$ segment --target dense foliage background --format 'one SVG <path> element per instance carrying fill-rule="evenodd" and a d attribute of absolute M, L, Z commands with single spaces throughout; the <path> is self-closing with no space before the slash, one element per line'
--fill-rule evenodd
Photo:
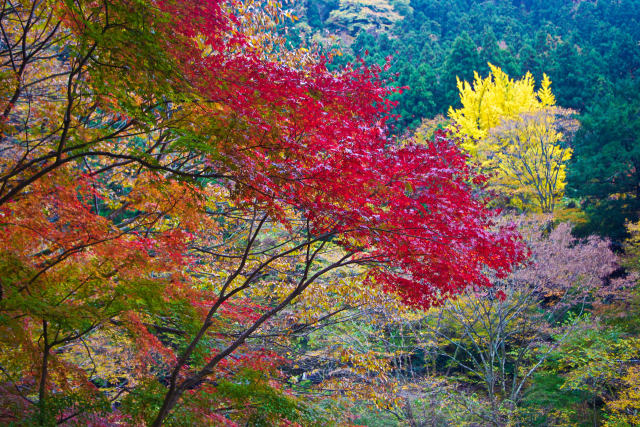
<path fill-rule="evenodd" d="M 479 95 L 479 103 L 464 106 L 458 82 L 495 77 L 491 64 L 517 81 L 530 73 L 539 89 L 545 74 L 549 77 L 556 105 L 568 109 L 568 115 L 578 120 L 579 126 L 568 132 L 560 147 L 570 151 L 566 165 L 566 185 L 549 224 L 570 220 L 573 235 L 583 238 L 597 234 L 612 239 L 606 245 L 620 257 L 608 272 L 594 273 L 605 280 L 604 287 L 635 271 L 633 250 L 640 211 L 640 8 L 638 0 L 588 1 L 360 0 L 307 1 L 294 7 L 302 19 L 288 34 L 292 43 L 319 43 L 327 53 L 333 50 L 333 66 L 340 67 L 359 58 L 385 67 L 382 75 L 408 90 L 391 96 L 397 103 L 394 133 L 421 138 L 453 120 L 464 128 L 454 111 L 489 108 L 502 111 L 502 121 L 522 106 L 513 100 L 487 107 L 480 103 L 496 102 L 487 95 Z M 637 351 L 619 342 L 636 339 L 636 296 L 621 297 L 627 291 L 616 291 L 605 297 L 590 297 L 586 306 L 570 302 L 572 309 L 561 308 L 543 290 L 535 312 L 543 314 L 545 327 L 507 344 L 507 355 L 491 354 L 490 347 L 507 343 L 510 338 L 492 336 L 492 328 L 503 328 L 499 321 L 502 308 L 491 308 L 475 301 L 477 295 L 427 316 L 426 323 L 399 321 L 393 322 L 390 342 L 411 354 L 402 375 L 411 378 L 406 396 L 422 396 L 413 408 L 409 397 L 400 418 L 411 425 L 465 424 L 500 425 L 507 420 L 495 414 L 511 414 L 510 422 L 523 425 L 635 425 L 638 411 L 632 402 L 638 399 L 638 381 L 629 377 L 614 379 L 616 371 L 636 375 L 637 367 L 625 372 L 625 362 L 633 366 Z M 585 248 L 567 264 L 558 257 L 575 244 L 565 239 L 565 249 L 552 249 L 551 236 L 539 253 L 534 259 L 546 258 L 549 268 L 579 287 L 588 271 L 568 273 L 576 266 L 605 262 L 584 259 L 600 250 Z M 537 336 L 551 348 L 537 351 L 546 360 L 523 383 L 522 397 L 513 395 L 520 377 L 529 369 L 521 365 Z M 489 180 L 503 202 L 528 188 L 526 183 L 504 187 L 504 180 Z M 506 177 L 499 145 L 488 145 L 489 155 L 474 156 L 481 164 L 498 155 L 501 165 L 488 170 Z M 543 329 L 552 328 L 586 313 L 590 316 L 561 333 Z M 528 305 L 521 299 L 528 291 L 518 297 L 508 294 L 506 311 Z M 631 388 L 619 395 L 618 403 L 606 403 L 623 384 Z M 523 212 L 523 205 L 510 202 L 500 206 L 513 212 Z M 502 370 L 494 375 L 486 361 L 496 359 Z M 393 415 L 384 421 L 375 421 L 379 415 L 366 420 L 372 425 L 396 422 Z M 546 277 L 542 282 L 556 287 L 564 279 Z M 604 353 L 626 355 L 627 359 L 608 360 Z M 505 373 L 514 375 L 512 385 L 504 387 Z M 555 289 L 553 298 L 570 296 Z M 484 381 L 484 392 L 473 394 Z M 602 367 L 586 373 L 590 364 Z M 624 310 L 611 308 L 623 301 Z M 526 272 L 530 286 L 537 282 Z M 439 322 L 452 322 L 448 329 Z M 429 360 L 427 347 L 433 351 Z"/>
<path fill-rule="evenodd" d="M 484 77 L 489 73 L 488 63 L 498 66 L 516 80 L 529 71 L 539 83 L 544 72 L 550 77 L 558 105 L 575 110 L 584 117 L 585 125 L 574 142 L 575 152 L 569 174 L 569 196 L 581 199 L 584 208 L 589 214 L 589 223 L 579 228 L 584 235 L 597 232 L 619 240 L 625 236 L 624 219 L 637 220 L 639 184 L 637 177 L 637 129 L 639 105 L 637 94 L 640 90 L 640 4 L 634 0 L 608 1 L 469 1 L 412 0 L 322 1 L 310 0 L 297 7 L 305 22 L 297 26 L 293 39 L 311 39 L 329 48 L 340 46 L 342 55 L 334 58 L 336 67 L 352 61 L 357 57 L 364 57 L 368 62 L 382 64 L 391 57 L 390 66 L 384 75 L 395 80 L 397 86 L 408 86 L 410 90 L 393 98 L 399 102 L 396 111 L 400 116 L 395 123 L 399 132 L 417 128 L 423 119 L 447 113 L 450 106 L 457 108 L 461 104 L 455 80 L 473 81 L 475 71 Z M 627 195 L 623 200 L 614 196 L 621 193 Z"/>
<path fill-rule="evenodd" d="M 637 426 L 640 418 L 640 0 L 519 0 L 508 1 L 442 0 L 64 0 L 6 0 L 0 9 L 0 423 L 4 425 L 341 426 Z"/>

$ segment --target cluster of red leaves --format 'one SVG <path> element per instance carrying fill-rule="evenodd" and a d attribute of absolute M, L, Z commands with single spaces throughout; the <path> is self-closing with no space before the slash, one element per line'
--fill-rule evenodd
<path fill-rule="evenodd" d="M 70 257 L 77 257 L 109 261 L 119 273 L 135 276 L 147 270 L 164 271 L 179 270 L 185 263 L 186 238 L 189 234 L 190 221 L 184 221 L 177 226 L 160 230 L 154 229 L 160 219 L 169 214 L 180 217 L 181 209 L 186 204 L 184 191 L 180 192 L 180 185 L 170 185 L 170 191 L 161 192 L 149 182 L 144 183 L 144 202 L 135 191 L 129 194 L 129 203 L 137 212 L 135 220 L 130 221 L 127 227 L 120 227 L 109 218 L 97 214 L 94 202 L 99 203 L 102 198 L 97 182 L 85 176 L 72 176 L 64 170 L 49 176 L 47 180 L 38 181 L 16 201 L 11 202 L 3 207 L 2 214 L 4 218 L 1 239 L 4 247 L 13 251 L 26 264 L 36 268 L 46 265 L 55 265 Z"/>
<path fill-rule="evenodd" d="M 515 231 L 508 228 L 493 228 L 492 214 L 474 195 L 470 183 L 483 180 L 468 166 L 467 159 L 454 139 L 440 132 L 429 145 L 398 144 L 387 138 L 385 128 L 389 90 L 379 78 L 380 69 L 359 64 L 338 74 L 329 72 L 324 62 L 300 69 L 265 60 L 255 53 L 237 48 L 243 39 L 222 37 L 235 24 L 232 16 L 221 26 L 218 5 L 208 1 L 211 11 L 206 13 L 216 22 L 201 22 L 202 9 L 184 5 L 176 16 L 174 26 L 186 37 L 172 52 L 183 66 L 182 74 L 198 94 L 200 115 L 215 117 L 216 128 L 233 129 L 231 137 L 223 139 L 215 132 L 205 136 L 212 150 L 211 164 L 243 185 L 245 199 L 266 201 L 276 213 L 281 205 L 295 206 L 311 219 L 318 234 L 327 233 L 338 235 L 346 249 L 358 252 L 384 266 L 374 270 L 372 276 L 392 290 L 400 290 L 409 303 L 427 306 L 470 285 L 487 285 L 486 268 L 505 274 L 525 256 Z M 195 36 L 204 32 L 211 53 L 205 55 Z M 212 131 L 204 125 L 202 132 Z"/>
<path fill-rule="evenodd" d="M 492 214 L 474 195 L 470 183 L 483 180 L 468 165 L 466 157 L 453 138 L 440 132 L 428 145 L 398 144 L 387 137 L 385 123 L 388 112 L 390 91 L 381 80 L 379 67 L 368 67 L 361 63 L 339 73 L 329 72 L 323 59 L 299 68 L 266 59 L 246 45 L 232 11 L 235 3 L 216 0 L 197 2 L 170 0 L 156 3 L 164 19 L 154 21 L 160 34 L 166 34 L 165 49 L 178 67 L 176 74 L 185 85 L 193 115 L 192 138 L 182 142 L 189 149 L 204 150 L 209 168 L 237 183 L 237 194 L 247 202 L 266 203 L 277 216 L 284 206 L 293 206 L 311 220 L 318 234 L 327 233 L 337 235 L 346 249 L 365 253 L 365 257 L 382 266 L 372 270 L 372 276 L 391 290 L 399 290 L 410 304 L 428 306 L 471 285 L 488 286 L 487 268 L 503 276 L 526 255 L 513 229 L 493 227 Z"/>
<path fill-rule="evenodd" d="M 32 380 L 41 376 L 42 343 L 33 339 L 42 333 L 42 318 L 59 327 L 47 338 L 56 345 L 49 357 L 49 379 L 47 385 L 49 391 L 76 393 L 101 393 L 89 380 L 85 369 L 58 355 L 57 347 L 74 343 L 85 331 L 107 323 L 115 316 L 120 316 L 120 324 L 127 330 L 136 349 L 136 360 L 131 364 L 141 371 L 158 364 L 169 366 L 175 359 L 173 352 L 151 333 L 136 310 L 149 298 L 156 299 L 196 292 L 186 284 L 183 269 L 189 259 L 186 255 L 186 237 L 196 221 L 192 212 L 182 210 L 189 205 L 197 206 L 199 198 L 191 192 L 188 185 L 160 182 L 154 177 L 141 176 L 145 197 L 141 198 L 138 190 L 129 192 L 127 202 L 131 209 L 122 209 L 121 214 L 127 214 L 126 225 L 96 212 L 108 191 L 98 181 L 85 176 L 74 176 L 61 168 L 46 179 L 37 181 L 15 200 L 5 205 L 0 212 L 0 245 L 3 249 L 0 265 L 5 276 L 2 284 L 1 313 L 6 316 L 0 326 L 3 346 L 11 341 L 15 346 L 10 350 L 24 357 L 19 385 L 8 389 L 12 394 L 16 387 L 28 394 L 38 385 Z M 7 393 L 0 401 L 3 405 L 14 399 Z M 172 219 L 171 223 L 163 224 L 170 214 Z"/>

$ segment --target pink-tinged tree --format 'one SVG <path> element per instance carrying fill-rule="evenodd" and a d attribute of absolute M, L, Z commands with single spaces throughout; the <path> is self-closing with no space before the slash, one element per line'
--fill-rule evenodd
<path fill-rule="evenodd" d="M 523 397 L 535 374 L 546 368 L 545 362 L 556 356 L 566 341 L 571 339 L 581 325 L 581 318 L 591 306 L 605 301 L 633 285 L 635 278 L 631 277 L 609 280 L 612 273 L 619 268 L 619 258 L 610 248 L 610 241 L 596 236 L 581 240 L 572 236 L 570 223 L 561 223 L 554 227 L 548 217 L 520 219 L 520 230 L 531 251 L 530 260 L 518 268 L 505 279 L 496 279 L 492 289 L 470 290 L 462 297 L 446 303 L 429 313 L 423 324 L 433 335 L 433 342 L 440 342 L 439 354 L 451 361 L 453 367 L 460 369 L 468 375 L 470 384 L 480 382 L 487 393 L 488 404 L 473 414 L 480 421 L 494 425 L 515 422 Z"/>

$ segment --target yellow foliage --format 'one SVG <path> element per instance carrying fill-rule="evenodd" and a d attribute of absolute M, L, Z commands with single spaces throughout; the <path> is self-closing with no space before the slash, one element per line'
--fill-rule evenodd
<path fill-rule="evenodd" d="M 625 267 L 636 271 L 640 270 L 640 221 L 636 222 L 626 222 L 626 229 L 630 236 L 625 240 L 624 245 L 625 256 L 624 261 Z"/>
<path fill-rule="evenodd" d="M 454 123 L 454 131 L 463 138 L 463 147 L 490 177 L 489 188 L 505 199 L 508 205 L 521 209 L 547 213 L 552 212 L 563 195 L 566 182 L 565 166 L 573 151 L 563 143 L 567 133 L 575 131 L 577 122 L 571 118 L 573 111 L 555 107 L 555 98 L 550 88 L 552 81 L 544 74 L 540 89 L 536 91 L 534 78 L 529 72 L 521 80 L 513 80 L 498 67 L 489 64 L 491 71 L 490 75 L 483 79 L 476 73 L 473 83 L 458 81 L 458 87 L 463 108 L 457 109 L 450 108 L 449 116 Z"/>
<path fill-rule="evenodd" d="M 423 119 L 421 123 L 415 131 L 413 138 L 416 143 L 424 144 L 428 141 L 433 140 L 436 131 L 446 129 L 450 122 L 445 116 L 439 114 L 435 117 L 430 119 Z"/>
<path fill-rule="evenodd" d="M 498 67 L 489 64 L 491 71 L 490 75 L 483 79 L 474 71 L 474 83 L 458 80 L 458 87 L 463 108 L 456 110 L 449 108 L 449 116 L 459 127 L 459 133 L 467 138 L 464 146 L 473 156 L 479 142 L 487 137 L 489 130 L 499 125 L 503 120 L 517 118 L 520 114 L 540 110 L 543 106 L 534 89 L 535 82 L 532 75 L 528 73 L 520 80 L 514 81 Z"/>
<path fill-rule="evenodd" d="M 626 374 L 622 379 L 625 388 L 621 391 L 616 400 L 609 401 L 606 406 L 614 413 L 604 426 L 640 425 L 640 367 L 634 366 L 628 369 Z"/>
<path fill-rule="evenodd" d="M 541 88 L 538 92 L 538 96 L 543 106 L 547 107 L 555 105 L 556 100 L 550 89 L 551 82 L 549 78 L 546 74 L 543 74 L 543 79 L 541 83 Z"/>

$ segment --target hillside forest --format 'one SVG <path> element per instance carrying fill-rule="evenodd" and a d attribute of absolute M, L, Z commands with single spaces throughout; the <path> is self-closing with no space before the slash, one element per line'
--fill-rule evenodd
<path fill-rule="evenodd" d="M 15 426 L 600 426 L 640 426 L 640 0 L 2 0 L 0 18 L 0 425 Z"/>

